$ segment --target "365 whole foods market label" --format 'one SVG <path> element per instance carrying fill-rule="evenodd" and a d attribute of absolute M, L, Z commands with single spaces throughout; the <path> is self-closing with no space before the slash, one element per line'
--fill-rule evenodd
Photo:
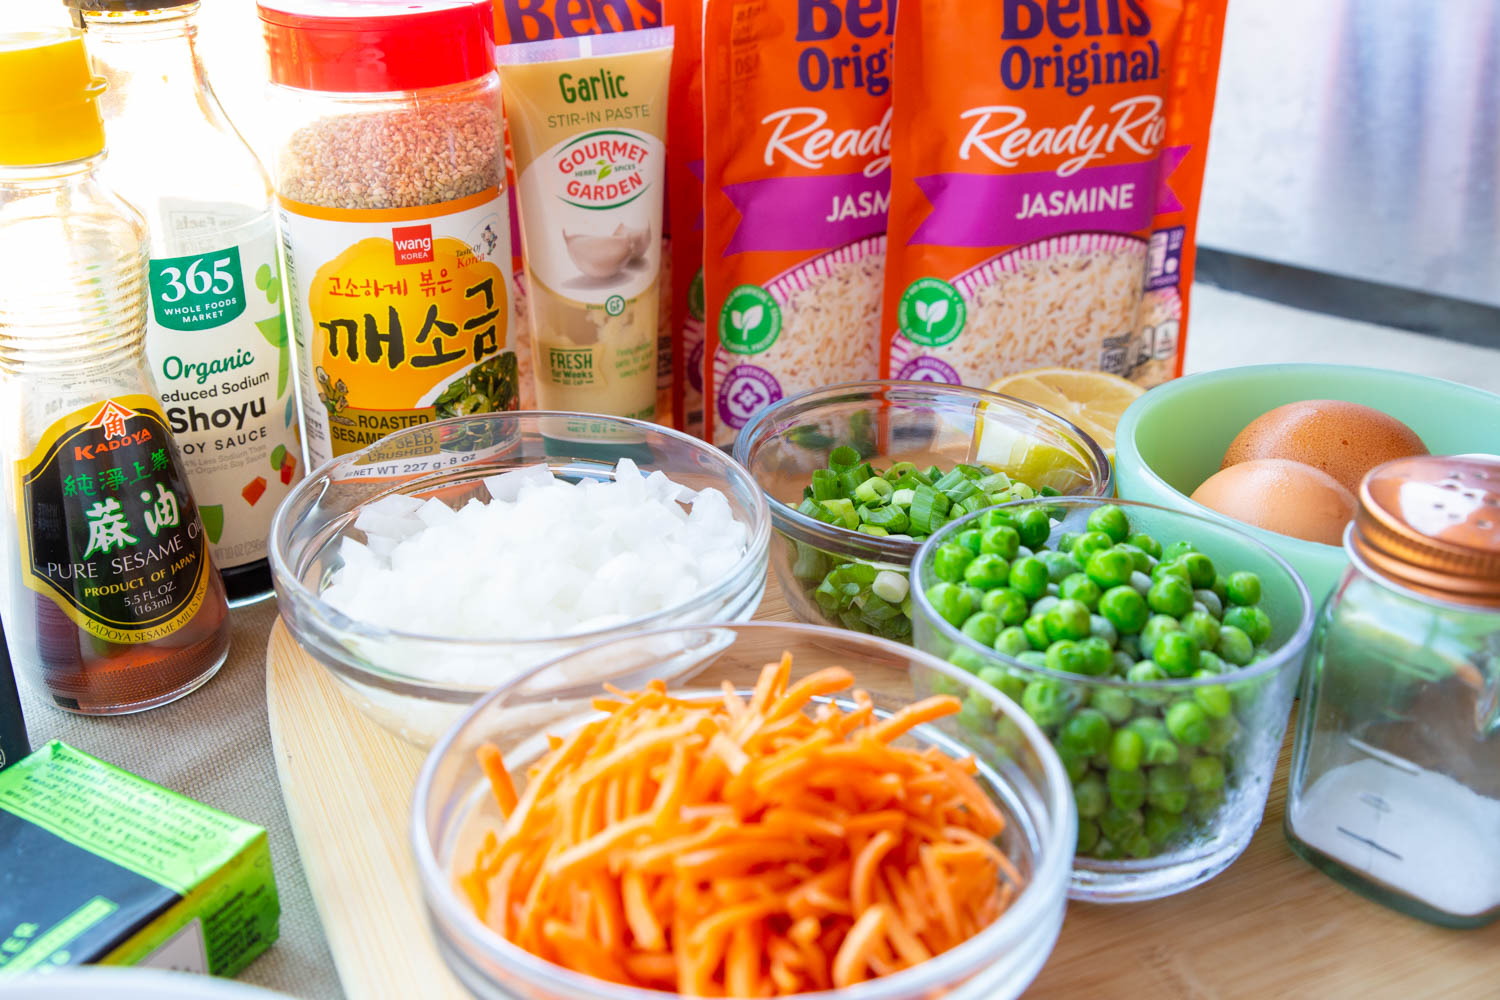
<path fill-rule="evenodd" d="M 146 351 L 170 426 L 179 445 L 216 563 L 223 569 L 264 559 L 271 517 L 297 477 L 300 455 L 292 380 L 291 346 L 283 318 L 273 219 L 268 213 L 237 232 L 223 233 L 228 245 L 206 246 L 199 252 L 151 259 L 149 276 L 151 303 Z"/>
<path fill-rule="evenodd" d="M 518 404 L 518 366 L 509 335 L 511 296 L 504 241 L 508 226 L 504 196 L 495 187 L 460 200 L 416 208 L 355 210 L 333 209 L 279 200 L 289 288 L 292 295 L 309 458 L 315 465 L 366 446 L 392 432 L 450 416 L 515 409 Z"/>
<path fill-rule="evenodd" d="M 166 421 L 158 403 L 146 395 L 130 395 L 104 400 L 66 415 L 46 430 L 33 453 L 18 462 L 15 471 L 21 538 L 22 579 L 26 586 L 54 600 L 79 627 L 111 643 L 142 643 L 164 639 L 189 621 L 199 609 L 207 589 L 210 569 L 205 535 L 183 471 L 174 454 Z"/>

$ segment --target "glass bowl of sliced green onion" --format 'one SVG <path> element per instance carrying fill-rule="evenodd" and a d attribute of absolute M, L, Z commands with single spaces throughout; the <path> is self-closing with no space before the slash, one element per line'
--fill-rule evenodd
<path fill-rule="evenodd" d="M 924 382 L 868 381 L 839 384 L 795 395 L 766 408 L 738 433 L 733 456 L 749 470 L 767 497 L 776 536 L 771 542 L 770 560 L 789 606 L 801 621 L 850 629 L 908 643 L 912 636 L 912 605 L 907 573 L 921 543 L 948 523 L 989 506 L 1050 495 L 1108 497 L 1113 489 L 1111 464 L 1098 444 L 1072 423 L 1031 403 L 973 387 Z M 1048 527 L 1044 516 L 1033 528 L 1045 539 Z"/>

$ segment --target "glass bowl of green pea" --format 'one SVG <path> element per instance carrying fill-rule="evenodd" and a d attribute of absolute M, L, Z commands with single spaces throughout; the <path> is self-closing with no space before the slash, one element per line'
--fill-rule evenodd
<path fill-rule="evenodd" d="M 976 675 L 1017 701 L 1054 744 L 1073 784 L 1080 830 L 1069 896 L 1092 902 L 1130 902 L 1167 896 L 1203 883 L 1225 869 L 1245 850 L 1262 817 L 1315 616 L 1307 587 L 1287 562 L 1265 545 L 1229 524 L 1141 503 L 1079 498 L 1040 498 L 979 511 L 943 527 L 924 544 L 912 567 L 915 645 Z M 1005 730 L 1008 724 L 977 703 L 967 713 L 970 727 Z M 1042 510 L 1051 528 L 1043 541 L 1023 538 L 1021 527 Z"/>
<path fill-rule="evenodd" d="M 749 470 L 767 498 L 775 533 L 769 558 L 791 611 L 804 622 L 848 629 L 910 644 L 912 635 L 912 606 L 908 572 L 921 543 L 941 527 L 976 510 L 1041 495 L 1109 496 L 1114 491 L 1111 464 L 1098 444 L 1070 422 L 1031 403 L 972 387 L 924 382 L 870 381 L 839 384 L 794 395 L 764 409 L 738 433 L 733 456 Z M 1049 521 L 1038 513 L 1027 527 L 1044 538 Z"/>

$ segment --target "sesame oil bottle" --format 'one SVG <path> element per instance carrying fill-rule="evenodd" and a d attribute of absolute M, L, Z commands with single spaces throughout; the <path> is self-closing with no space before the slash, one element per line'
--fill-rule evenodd
<path fill-rule="evenodd" d="M 123 714 L 163 704 L 189 693 L 212 677 L 228 654 L 229 628 L 225 596 L 171 430 L 143 360 L 147 278 L 146 228 L 139 214 L 98 180 L 105 138 L 96 101 L 105 83 L 91 73 L 81 34 L 71 29 L 0 31 L 0 469 L 0 610 L 15 671 L 63 709 L 86 714 Z"/>

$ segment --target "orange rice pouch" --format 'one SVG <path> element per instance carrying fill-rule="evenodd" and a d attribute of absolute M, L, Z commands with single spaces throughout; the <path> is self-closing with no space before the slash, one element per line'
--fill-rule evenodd
<path fill-rule="evenodd" d="M 704 24 L 705 210 L 704 263 L 707 327 L 704 359 L 706 439 L 724 446 L 760 409 L 789 395 L 831 383 L 876 377 L 879 366 L 879 315 L 889 181 L 892 0 L 707 0 Z"/>
<path fill-rule="evenodd" d="M 1113 372 L 1148 386 L 1178 376 L 1182 370 L 1197 213 L 1209 135 L 1226 0 L 1004 0 L 962 4 L 952 0 L 902 0 L 897 26 L 889 240 L 884 290 L 882 376 L 984 386 L 1010 372 L 1053 366 Z"/>

